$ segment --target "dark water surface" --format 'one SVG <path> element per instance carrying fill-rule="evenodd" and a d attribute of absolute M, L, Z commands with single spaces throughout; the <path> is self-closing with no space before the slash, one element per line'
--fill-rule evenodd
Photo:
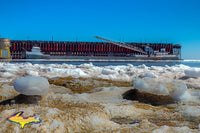
<path fill-rule="evenodd" d="M 49 60 L 33 59 L 31 60 L 13 60 L 9 62 L 12 63 L 24 63 L 41 64 L 67 64 L 78 65 L 86 63 L 91 63 L 96 66 L 106 66 L 113 65 L 111 66 L 124 65 L 131 64 L 135 66 L 141 65 L 144 64 L 149 67 L 152 66 L 163 66 L 167 65 L 170 66 L 179 65 L 181 64 L 186 65 L 192 67 L 200 67 L 200 60 L 192 60 L 176 61 L 151 61 L 153 60 L 145 61 L 147 60 L 143 61 L 141 60 L 125 62 L 111 62 L 95 61 L 87 61 L 89 62 L 81 61 L 77 61 L 61 60 Z"/>

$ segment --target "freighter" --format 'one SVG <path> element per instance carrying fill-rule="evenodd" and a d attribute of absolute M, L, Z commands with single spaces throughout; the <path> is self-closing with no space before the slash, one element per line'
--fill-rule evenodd
<path fill-rule="evenodd" d="M 181 45 L 177 44 L 165 43 L 125 43 L 115 42 L 96 36 L 94 37 L 105 41 L 103 42 L 69 42 L 47 41 L 20 41 L 12 40 L 10 49 L 11 55 L 13 59 L 82 59 L 87 61 L 90 60 L 100 60 L 115 61 L 141 60 L 181 60 Z"/>

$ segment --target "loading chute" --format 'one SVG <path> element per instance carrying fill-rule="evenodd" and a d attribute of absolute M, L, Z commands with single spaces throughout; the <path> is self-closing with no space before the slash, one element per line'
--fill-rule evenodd
<path fill-rule="evenodd" d="M 120 43 L 114 42 L 110 40 L 106 39 L 103 38 L 98 36 L 93 36 L 96 38 L 101 40 L 106 41 L 115 45 L 120 46 L 118 47 L 123 47 L 129 49 L 130 49 L 143 54 L 147 54 L 148 53 L 142 50 L 142 49 L 128 44 L 124 43 Z"/>

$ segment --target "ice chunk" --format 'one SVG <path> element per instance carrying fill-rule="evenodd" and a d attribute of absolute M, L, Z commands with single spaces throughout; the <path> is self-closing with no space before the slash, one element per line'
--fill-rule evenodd
<path fill-rule="evenodd" d="M 88 69 L 94 67 L 94 65 L 90 62 L 89 64 L 85 63 L 78 66 L 78 68 L 84 68 Z"/>
<path fill-rule="evenodd" d="M 38 76 L 39 75 L 37 71 L 28 70 L 25 72 L 27 75 L 31 75 Z"/>
<path fill-rule="evenodd" d="M 176 131 L 176 133 L 191 132 L 191 129 L 190 128 L 185 126 L 183 127 L 171 127 L 164 125 L 166 126 L 163 126 L 158 129 L 153 130 L 152 133 L 171 133 L 169 132 L 173 133 L 171 132 L 175 133 Z"/>
<path fill-rule="evenodd" d="M 139 89 L 137 90 L 144 91 L 150 93 L 161 95 L 169 95 L 169 91 L 164 85 L 160 83 L 155 81 L 155 80 L 149 78 L 146 78 L 142 79 L 135 79 L 134 82 L 134 88 Z"/>
<path fill-rule="evenodd" d="M 191 67 L 181 64 L 179 65 L 172 66 L 170 67 L 166 67 L 166 70 L 173 72 L 176 72 L 183 71 L 190 68 Z"/>
<path fill-rule="evenodd" d="M 144 78 L 144 77 L 157 78 L 158 76 L 153 72 L 144 72 L 146 73 L 141 73 L 143 74 L 139 75 L 139 77 Z"/>
<path fill-rule="evenodd" d="M 187 91 L 187 87 L 186 84 L 185 84 L 182 82 L 176 81 L 171 82 L 170 84 L 172 88 L 172 90 L 170 94 L 172 98 L 173 98 L 180 101 L 190 101 L 191 97 L 192 98 L 190 93 Z"/>
<path fill-rule="evenodd" d="M 19 92 L 20 94 L 29 95 L 46 95 L 49 89 L 49 83 L 47 79 L 42 77 L 30 76 L 26 77 L 19 78 L 15 81 L 14 86 L 15 90 Z"/>
<path fill-rule="evenodd" d="M 50 126 L 50 130 L 55 130 L 58 126 L 59 128 L 59 122 L 55 119 L 54 119 L 52 124 Z"/>
<path fill-rule="evenodd" d="M 139 64 L 138 68 L 147 69 L 148 67 L 144 64 L 140 65 Z"/>
<path fill-rule="evenodd" d="M 179 65 L 175 65 L 175 66 L 180 68 L 182 70 L 189 69 L 190 67 L 186 65 L 180 64 Z"/>
<path fill-rule="evenodd" d="M 67 69 L 64 71 L 68 76 L 77 77 L 88 77 L 88 75 L 80 69 Z"/>
<path fill-rule="evenodd" d="M 178 97 L 180 101 L 184 102 L 184 101 L 188 102 L 186 101 L 196 101 L 197 99 L 197 97 L 196 96 L 192 96 L 190 92 L 186 90 L 183 94 Z"/>
<path fill-rule="evenodd" d="M 180 107 L 180 113 L 182 113 L 182 117 L 183 115 L 185 119 L 190 121 L 199 122 L 200 121 L 199 117 L 200 119 L 200 107 L 198 106 L 186 106 L 184 107 L 183 105 L 182 110 Z"/>
<path fill-rule="evenodd" d="M 5 73 L 0 73 L 2 75 L 0 77 L 7 78 L 13 77 L 14 75 L 9 72 L 3 72 Z"/>
<path fill-rule="evenodd" d="M 63 75 L 65 77 L 71 76 L 74 77 L 88 77 L 88 75 L 83 71 L 81 71 L 83 70 L 78 68 L 74 69 L 67 69 L 61 68 L 47 67 L 45 70 L 52 73 L 56 75 L 57 73 L 57 76 Z"/>
<path fill-rule="evenodd" d="M 174 99 L 180 101 L 189 101 L 193 99 L 194 98 L 188 90 L 186 85 L 182 82 L 181 81 L 163 82 L 156 81 L 155 79 L 149 78 L 145 77 L 147 78 L 139 79 L 135 79 L 134 82 L 134 88 L 138 89 L 138 90 L 154 94 L 163 95 L 169 95 Z"/>
<path fill-rule="evenodd" d="M 183 72 L 185 72 L 185 76 L 190 77 L 200 77 L 200 68 L 191 68 L 187 69 Z"/>
<path fill-rule="evenodd" d="M 148 69 L 150 70 L 163 71 L 164 67 L 154 66 L 152 66 Z"/>
<path fill-rule="evenodd" d="M 117 74 L 119 72 L 114 71 L 116 70 L 106 69 L 106 68 L 102 70 L 102 74 L 106 75 L 113 74 Z"/>

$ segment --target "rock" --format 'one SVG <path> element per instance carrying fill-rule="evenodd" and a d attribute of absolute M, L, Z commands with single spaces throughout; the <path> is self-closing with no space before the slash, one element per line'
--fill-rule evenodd
<path fill-rule="evenodd" d="M 42 77 L 33 76 L 30 76 L 26 77 L 18 78 L 14 83 L 14 89 L 21 94 L 28 95 L 46 95 L 48 93 L 49 87 L 49 83 L 47 79 Z"/>
<path fill-rule="evenodd" d="M 132 89 L 128 91 L 123 94 L 122 93 L 123 99 L 132 100 L 134 100 L 145 103 L 150 104 L 155 106 L 162 105 L 171 104 L 175 102 L 170 96 L 162 95 L 157 95 L 149 93 L 144 92 L 140 92 L 140 91 L 136 89 Z"/>

